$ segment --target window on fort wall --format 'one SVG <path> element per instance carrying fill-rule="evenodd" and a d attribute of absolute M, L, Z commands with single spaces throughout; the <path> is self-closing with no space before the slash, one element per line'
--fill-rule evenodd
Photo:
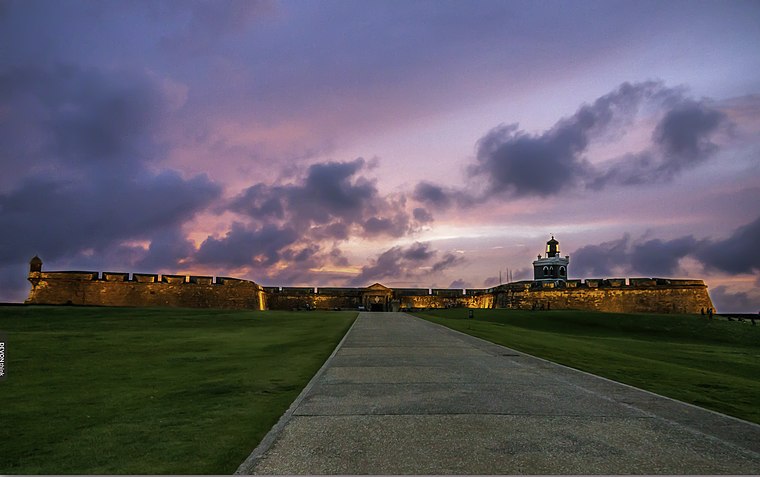
<path fill-rule="evenodd" d="M 565 267 L 561 267 L 560 266 L 559 271 L 560 276 L 565 276 Z"/>
<path fill-rule="evenodd" d="M 544 276 L 548 276 L 549 274 L 549 268 L 545 266 L 544 268 L 543 266 L 543 272 Z"/>

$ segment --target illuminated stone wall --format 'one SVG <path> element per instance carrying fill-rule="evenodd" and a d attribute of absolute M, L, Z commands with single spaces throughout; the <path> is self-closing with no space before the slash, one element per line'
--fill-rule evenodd
<path fill-rule="evenodd" d="M 133 274 L 131 279 L 127 273 L 114 273 L 104 272 L 100 277 L 98 272 L 30 272 L 29 279 L 33 286 L 26 303 L 31 304 L 62 304 L 110 306 L 216 308 L 243 309 L 259 310 L 266 308 L 266 295 L 260 286 L 251 281 L 219 277 L 214 281 L 213 277 L 170 275 Z"/>
<path fill-rule="evenodd" d="M 117 306 L 165 306 L 172 307 L 292 310 L 296 309 L 353 310 L 368 306 L 378 293 L 384 294 L 383 310 L 451 308 L 502 308 L 528 310 L 535 309 L 568 309 L 616 312 L 689 313 L 696 314 L 713 306 L 704 283 L 700 280 L 683 280 L 651 278 L 570 280 L 559 284 L 524 281 L 481 290 L 441 289 L 388 289 L 378 284 L 366 288 L 262 287 L 252 281 L 221 277 L 201 276 L 84 272 L 47 272 L 31 270 L 29 274 L 32 289 L 26 304 L 58 304 Z"/>
<path fill-rule="evenodd" d="M 700 280 L 652 279 L 632 279 L 627 283 L 626 279 L 588 279 L 583 282 L 573 281 L 561 288 L 549 286 L 536 287 L 530 282 L 523 282 L 504 286 L 493 289 L 495 307 L 527 310 L 536 309 L 563 309 L 590 310 L 612 312 L 636 312 L 697 314 L 713 306 L 705 284 Z"/>

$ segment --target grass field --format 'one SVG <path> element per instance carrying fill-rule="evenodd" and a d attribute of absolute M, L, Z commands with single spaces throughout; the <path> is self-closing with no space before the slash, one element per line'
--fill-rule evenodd
<path fill-rule="evenodd" d="M 355 319 L 356 312 L 249 312 L 210 310 L 49 307 L 0 307 L 0 331 L 6 334 L 6 379 L 0 386 L 0 474 L 230 474 L 243 461 L 325 361 Z"/>
<path fill-rule="evenodd" d="M 697 316 L 596 313 L 572 311 L 552 311 L 474 310 L 474 319 L 467 319 L 467 309 L 448 309 L 416 314 L 433 322 L 524 352 L 680 400 L 760 424 L 760 327 L 745 323 L 711 320 Z"/>

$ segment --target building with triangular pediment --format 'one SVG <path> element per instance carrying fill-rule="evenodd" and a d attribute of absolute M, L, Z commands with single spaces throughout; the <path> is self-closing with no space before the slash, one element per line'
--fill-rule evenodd
<path fill-rule="evenodd" d="M 361 296 L 363 306 L 366 311 L 392 311 L 393 290 L 379 283 L 375 283 L 365 288 Z"/>

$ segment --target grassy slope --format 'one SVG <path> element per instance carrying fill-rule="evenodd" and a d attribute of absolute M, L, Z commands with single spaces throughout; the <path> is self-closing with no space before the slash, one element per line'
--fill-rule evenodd
<path fill-rule="evenodd" d="M 505 310 L 475 310 L 475 320 L 466 319 L 467 309 L 433 311 L 417 315 L 429 320 L 478 337 L 569 366 L 714 410 L 755 422 L 760 422 L 760 326 L 752 327 L 747 323 L 729 322 L 692 316 L 599 313 L 570 311 L 528 312 Z"/>
<path fill-rule="evenodd" d="M 0 307 L 0 329 L 7 334 L 7 381 L 0 383 L 0 474 L 113 474 L 175 474 L 232 473 L 283 413 L 335 347 L 353 321 L 357 313 L 283 312 L 244 312 L 211 310 L 43 307 Z"/>

